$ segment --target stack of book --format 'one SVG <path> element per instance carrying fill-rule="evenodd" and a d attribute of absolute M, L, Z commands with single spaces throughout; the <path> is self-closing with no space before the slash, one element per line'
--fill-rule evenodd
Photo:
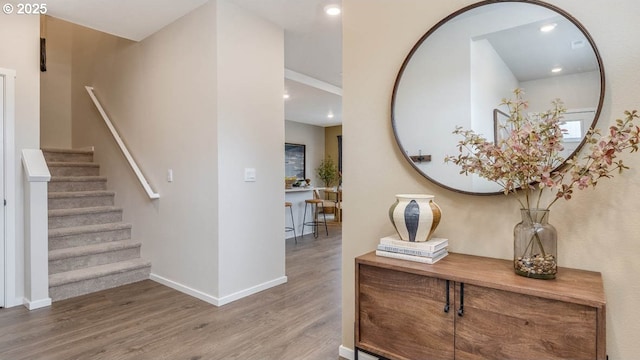
<path fill-rule="evenodd" d="M 448 255 L 448 239 L 440 238 L 433 238 L 425 242 L 411 242 L 402 240 L 396 235 L 381 238 L 376 251 L 376 255 L 386 257 L 401 259 L 429 264 L 433 264 L 440 260 Z"/>

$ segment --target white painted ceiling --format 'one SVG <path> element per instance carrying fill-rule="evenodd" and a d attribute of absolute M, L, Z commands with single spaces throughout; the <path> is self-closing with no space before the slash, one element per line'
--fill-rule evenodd
<path fill-rule="evenodd" d="M 329 17 L 324 12 L 324 7 L 330 3 L 340 3 L 340 0 L 228 0 L 283 28 L 285 32 L 285 68 L 315 79 L 314 83 L 323 82 L 330 86 L 341 87 L 342 45 L 341 16 Z M 47 0 L 48 15 L 135 41 L 141 40 L 207 2 L 207 0 Z M 342 121 L 341 96 L 291 79 L 285 79 L 285 87 L 290 97 L 285 103 L 285 119 L 321 126 L 339 125 Z M 329 111 L 335 115 L 331 120 L 327 117 Z"/>
<path fill-rule="evenodd" d="M 206 0 L 81 0 L 47 0 L 47 15 L 135 41 L 139 41 L 150 35 L 196 8 L 207 2 Z M 21 2 L 12 0 L 16 3 Z"/>
<path fill-rule="evenodd" d="M 291 97 L 285 101 L 285 119 L 320 126 L 330 126 L 342 123 L 342 33 L 341 16 L 330 17 L 324 13 L 324 6 L 333 3 L 341 4 L 341 0 L 228 0 L 283 28 L 285 33 L 285 69 L 310 78 L 311 82 L 289 77 L 285 79 L 285 90 Z M 205 3 L 208 0 L 47 0 L 48 14 L 55 17 L 136 41 L 141 40 Z M 565 70 L 563 74 L 590 70 L 597 66 L 592 59 L 588 62 L 578 62 L 580 52 L 590 52 L 589 45 L 584 49 L 573 50 L 566 48 L 543 48 L 539 45 L 532 46 L 538 39 L 526 36 L 524 27 L 485 36 L 520 80 L 539 78 L 542 71 L 547 72 L 551 65 L 561 63 Z M 564 20 L 558 19 L 559 30 L 565 28 L 566 44 L 579 39 L 582 34 Z M 513 51 L 513 44 L 519 44 L 517 51 Z M 326 88 L 334 88 L 341 91 L 327 91 Z M 335 116 L 331 119 L 327 117 L 330 112 Z M 544 64 L 540 69 L 533 64 Z M 9 0 L 15 4 L 20 1 Z"/>
<path fill-rule="evenodd" d="M 550 19 L 546 19 L 488 34 L 484 36 L 507 65 L 516 78 L 521 82 L 548 78 L 552 76 L 551 69 L 555 67 L 562 67 L 562 72 L 558 74 L 563 76 L 598 70 L 598 63 L 593 50 L 585 35 L 572 23 L 561 15 Z M 539 31 L 540 27 L 551 22 L 558 25 L 551 34 L 546 34 Z"/>
<path fill-rule="evenodd" d="M 342 29 L 341 16 L 331 17 L 325 14 L 324 7 L 329 4 L 340 4 L 341 0 L 229 0 L 253 13 L 278 25 L 285 30 L 285 68 L 317 80 L 305 83 L 285 78 L 285 90 L 291 97 L 285 101 L 285 119 L 324 127 L 342 124 L 342 97 L 334 92 L 325 91 L 322 83 L 339 88 L 342 86 Z M 328 118 L 329 113 L 333 113 L 333 118 Z"/>

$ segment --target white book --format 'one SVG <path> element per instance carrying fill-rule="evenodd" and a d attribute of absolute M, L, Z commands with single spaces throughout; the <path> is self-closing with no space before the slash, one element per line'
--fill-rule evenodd
<path fill-rule="evenodd" d="M 380 239 L 380 244 L 388 245 L 418 249 L 430 252 L 435 252 L 444 248 L 448 247 L 448 239 L 442 238 L 432 238 L 425 242 L 412 242 L 401 240 L 397 234 L 390 236 L 384 237 Z"/>
<path fill-rule="evenodd" d="M 432 258 L 430 257 L 423 257 L 404 254 L 390 252 L 378 250 L 376 250 L 376 255 L 379 256 L 392 258 L 411 261 L 423 263 L 428 264 L 433 264 L 440 260 L 448 255 L 447 250 L 437 257 Z"/>
<path fill-rule="evenodd" d="M 384 244 L 379 244 L 376 249 L 384 251 L 410 255 L 417 256 L 426 257 L 430 257 L 434 258 L 440 256 L 442 253 L 447 251 L 447 248 L 445 247 L 436 251 L 429 251 L 411 247 L 390 245 Z"/>

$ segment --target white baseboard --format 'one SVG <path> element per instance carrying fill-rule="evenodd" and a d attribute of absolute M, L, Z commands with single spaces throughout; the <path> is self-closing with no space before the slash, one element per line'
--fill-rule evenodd
<path fill-rule="evenodd" d="M 340 345 L 339 350 L 339 356 L 347 359 L 352 360 L 354 359 L 354 353 L 353 349 L 348 348 L 342 345 Z"/>
<path fill-rule="evenodd" d="M 248 296 L 267 289 L 287 282 L 287 277 L 285 276 L 266 282 L 220 298 L 214 296 L 192 288 L 155 274 L 151 273 L 150 275 L 150 279 L 157 282 L 181 292 L 216 306 L 221 306 L 244 297 Z"/>
<path fill-rule="evenodd" d="M 351 360 L 355 359 L 355 354 L 353 349 L 340 345 L 339 350 L 339 356 Z M 366 353 L 360 352 L 359 351 L 359 355 L 358 359 L 361 360 L 379 360 L 379 358 L 373 356 Z"/>
<path fill-rule="evenodd" d="M 158 275 L 151 273 L 150 275 L 150 279 L 164 285 L 186 294 L 199 299 L 206 302 L 214 305 L 219 306 L 218 302 L 218 298 L 211 295 L 189 287 Z"/>
<path fill-rule="evenodd" d="M 25 298 L 23 300 L 23 305 L 28 308 L 26 309 L 33 310 L 45 307 L 51 306 L 52 302 L 52 298 L 48 298 L 40 299 L 35 301 L 31 301 Z"/>
<path fill-rule="evenodd" d="M 5 294 L 6 297 L 4 306 L 5 308 L 9 308 L 25 304 L 25 299 L 23 298 L 18 297 L 8 296 Z"/>
<path fill-rule="evenodd" d="M 282 276 L 282 277 L 245 289 L 229 295 L 219 298 L 220 306 L 259 292 L 270 288 L 279 285 L 286 283 L 288 280 L 287 276 Z"/>

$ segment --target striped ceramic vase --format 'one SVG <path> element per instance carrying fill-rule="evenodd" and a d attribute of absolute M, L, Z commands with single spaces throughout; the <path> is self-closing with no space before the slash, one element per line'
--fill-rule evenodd
<path fill-rule="evenodd" d="M 439 223 L 441 216 L 441 211 L 438 205 L 433 201 L 434 195 L 414 194 L 399 194 L 395 203 L 389 208 L 389 217 L 397 232 L 402 240 L 413 242 L 421 242 L 429 240 Z"/>

